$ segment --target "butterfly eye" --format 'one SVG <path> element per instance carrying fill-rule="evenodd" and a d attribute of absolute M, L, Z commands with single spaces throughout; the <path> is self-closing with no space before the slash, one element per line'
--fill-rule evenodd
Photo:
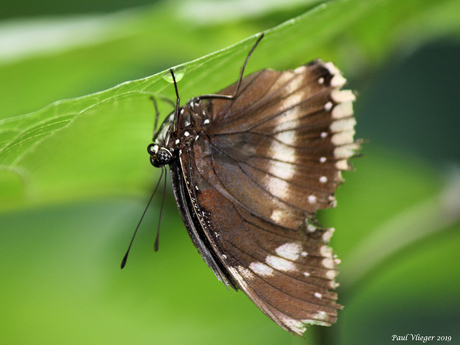
<path fill-rule="evenodd" d="M 149 145 L 148 144 L 147 151 L 150 155 L 154 155 L 158 153 L 159 147 L 160 146 L 154 143 L 153 143 Z"/>

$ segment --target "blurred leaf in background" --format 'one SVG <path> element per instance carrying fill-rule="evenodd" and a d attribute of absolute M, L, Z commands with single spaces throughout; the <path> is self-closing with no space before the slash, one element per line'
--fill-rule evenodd
<path fill-rule="evenodd" d="M 343 0 L 339 1 L 282 1 L 160 2 L 130 9 L 125 3 L 81 2 L 44 2 L 39 8 L 20 2 L 1 2 L 5 9 L 0 26 L 0 276 L 0 342 L 4 344 L 197 344 L 388 344 L 394 334 L 448 335 L 458 342 L 460 313 L 459 279 L 459 223 L 460 207 L 458 91 L 460 47 L 460 1 Z M 279 69 L 294 68 L 317 57 L 335 62 L 359 93 L 357 105 L 358 136 L 370 140 L 363 149 L 364 157 L 353 160 L 357 171 L 345 174 L 347 182 L 338 189 L 338 208 L 320 213 L 323 224 L 337 228 L 332 245 L 342 259 L 339 296 L 345 308 L 332 328 L 312 327 L 304 339 L 291 336 L 263 315 L 242 293 L 228 292 L 201 260 L 187 235 L 170 192 L 167 196 L 159 254 L 153 254 L 153 239 L 161 200 L 155 200 L 136 240 L 127 268 L 121 273 L 118 266 L 157 177 L 144 150 L 152 135 L 154 113 L 149 95 L 174 98 L 173 86 L 163 76 L 163 70 L 180 63 L 185 74 L 178 85 L 182 100 L 217 91 L 235 81 L 246 54 L 260 31 L 268 33 L 248 64 L 248 73 L 266 67 Z M 162 118 L 172 110 L 168 102 L 159 102 Z"/>

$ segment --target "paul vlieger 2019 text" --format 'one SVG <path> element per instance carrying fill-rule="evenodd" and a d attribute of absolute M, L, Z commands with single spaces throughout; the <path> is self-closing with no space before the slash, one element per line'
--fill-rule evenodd
<path fill-rule="evenodd" d="M 437 335 L 430 335 L 412 334 L 408 333 L 410 334 L 402 335 L 392 335 L 392 341 L 403 341 L 408 342 L 406 341 L 419 342 L 425 343 L 430 342 L 449 342 L 452 340 L 452 336 L 442 335 L 443 336 Z"/>

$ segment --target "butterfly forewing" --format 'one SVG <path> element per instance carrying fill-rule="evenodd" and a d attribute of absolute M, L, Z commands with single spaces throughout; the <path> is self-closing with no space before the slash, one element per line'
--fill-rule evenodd
<path fill-rule="evenodd" d="M 182 110 L 177 137 L 187 139 L 180 151 L 180 162 L 172 179 L 175 190 L 187 190 L 188 202 L 180 201 L 176 195 L 184 222 L 189 222 L 187 229 L 204 259 L 220 279 L 243 290 L 260 309 L 281 326 L 291 332 L 302 334 L 308 324 L 330 325 L 335 322 L 337 310 L 342 307 L 335 302 L 337 297 L 334 292 L 337 260 L 328 245 L 333 230 L 321 228 L 314 219 L 315 210 L 335 205 L 334 192 L 341 180 L 340 170 L 349 170 L 348 160 L 360 146 L 353 139 L 355 122 L 352 110 L 353 93 L 339 90 L 346 81 L 332 64 L 316 61 L 292 71 L 262 70 L 244 78 L 234 99 L 192 99 Z M 231 96 L 237 88 L 235 83 L 218 94 Z"/>

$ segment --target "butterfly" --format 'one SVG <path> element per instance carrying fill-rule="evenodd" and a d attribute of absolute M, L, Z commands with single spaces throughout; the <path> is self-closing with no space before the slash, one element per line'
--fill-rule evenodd
<path fill-rule="evenodd" d="M 334 229 L 322 227 L 315 219 L 316 210 L 336 206 L 334 192 L 342 180 L 341 171 L 353 169 L 348 160 L 360 149 L 360 143 L 354 140 L 355 121 L 352 104 L 356 97 L 351 90 L 340 90 L 346 81 L 339 71 L 332 63 L 315 60 L 294 70 L 279 71 L 264 69 L 243 77 L 245 66 L 264 34 L 261 34 L 247 56 L 237 82 L 214 94 L 194 97 L 181 107 L 174 73 L 171 69 L 177 98 L 174 111 L 165 119 L 148 147 L 151 164 L 156 167 L 169 166 L 175 200 L 188 233 L 205 262 L 226 286 L 243 292 L 269 317 L 287 331 L 301 335 L 308 325 L 330 325 L 336 322 L 338 309 L 335 278 L 339 261 L 328 244 Z"/>

